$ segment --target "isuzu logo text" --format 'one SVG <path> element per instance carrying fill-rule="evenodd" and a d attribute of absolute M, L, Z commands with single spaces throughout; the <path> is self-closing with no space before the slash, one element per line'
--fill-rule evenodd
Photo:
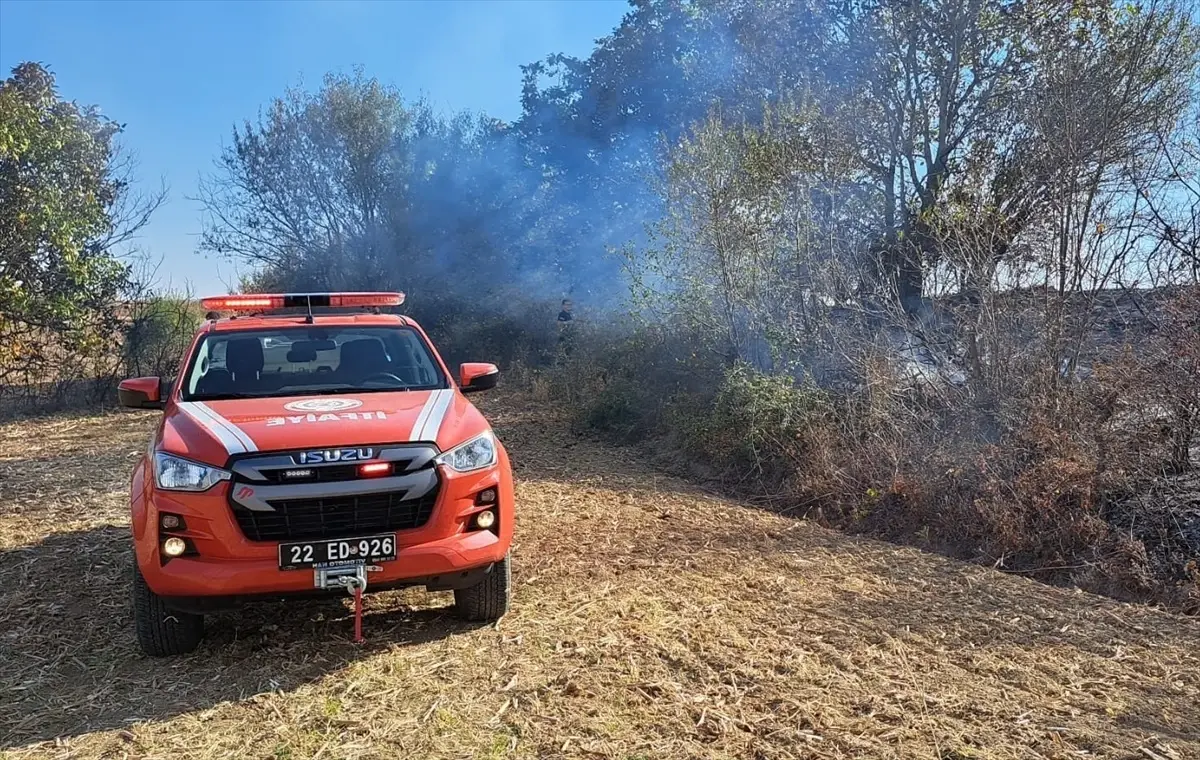
<path fill-rule="evenodd" d="M 308 464 L 341 462 L 362 461 L 371 459 L 376 455 L 373 448 L 347 448 L 343 449 L 317 450 L 302 452 L 292 457 L 299 464 Z"/>

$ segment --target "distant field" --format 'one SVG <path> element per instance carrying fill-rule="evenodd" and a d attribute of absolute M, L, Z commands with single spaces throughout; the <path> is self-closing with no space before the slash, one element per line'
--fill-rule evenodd
<path fill-rule="evenodd" d="M 511 397 L 496 396 L 485 405 L 515 461 L 519 497 L 512 612 L 495 627 L 469 627 L 447 613 L 448 595 L 393 593 L 369 599 L 365 646 L 354 646 L 345 602 L 259 607 L 214 619 L 200 652 L 174 661 L 142 658 L 133 639 L 128 600 L 127 478 L 156 418 L 149 413 L 59 417 L 0 423 L 0 754 L 7 758 L 745 758 L 1200 758 L 1200 626 L 1192 619 L 1041 584 L 890 544 L 861 540 L 710 496 L 651 470 L 635 453 L 573 438 L 562 422 Z"/>

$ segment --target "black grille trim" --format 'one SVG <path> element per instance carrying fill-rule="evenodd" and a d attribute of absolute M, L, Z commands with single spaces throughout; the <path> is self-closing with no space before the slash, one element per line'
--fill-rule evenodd
<path fill-rule="evenodd" d="M 323 482 L 340 482 L 360 479 L 359 468 L 363 463 L 340 465 L 296 465 L 274 468 L 263 468 L 258 471 L 270 484 Z M 309 470 L 313 473 L 308 477 L 284 477 L 287 471 Z M 392 463 L 396 472 L 403 472 L 407 470 L 410 462 L 406 460 L 398 460 Z"/>
<path fill-rule="evenodd" d="M 302 482 L 335 482 L 358 479 L 358 464 L 354 465 L 338 465 L 332 466 L 310 467 L 303 465 L 295 465 L 288 467 L 273 469 L 262 468 L 259 472 L 268 482 L 276 484 Z M 312 472 L 312 476 L 304 478 L 293 478 L 283 477 L 286 471 L 308 470 Z"/>
<path fill-rule="evenodd" d="M 397 491 L 351 496 L 305 499 L 267 500 L 274 512 L 256 511 L 234 506 L 234 514 L 243 533 L 250 541 L 296 541 L 345 538 L 387 531 L 410 530 L 424 526 L 432 515 L 440 490 L 440 482 L 433 490 L 416 499 L 406 499 L 407 492 Z"/>

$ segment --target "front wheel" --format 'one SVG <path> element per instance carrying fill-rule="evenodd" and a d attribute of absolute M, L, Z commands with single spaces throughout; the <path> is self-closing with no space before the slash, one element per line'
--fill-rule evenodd
<path fill-rule="evenodd" d="M 133 608 L 136 631 L 140 647 L 148 656 L 159 657 L 184 654 L 195 651 L 203 637 L 204 624 L 202 615 L 182 612 L 168 608 L 162 599 L 149 588 L 135 561 L 133 571 Z"/>
<path fill-rule="evenodd" d="M 463 619 L 471 621 L 497 621 L 507 612 L 511 593 L 511 577 L 510 558 L 507 554 L 502 560 L 494 564 L 490 572 L 478 583 L 470 587 L 454 590 L 456 613 Z"/>

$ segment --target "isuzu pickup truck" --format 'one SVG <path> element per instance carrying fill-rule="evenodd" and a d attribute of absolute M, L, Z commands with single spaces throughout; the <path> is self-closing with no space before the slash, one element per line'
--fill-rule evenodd
<path fill-rule="evenodd" d="M 381 311 L 404 302 L 401 293 L 237 294 L 201 300 L 211 314 L 194 336 L 176 379 L 137 378 L 121 381 L 118 395 L 123 406 L 164 412 L 132 476 L 130 498 L 135 562 L 131 574 L 137 640 L 148 655 L 165 656 L 191 652 L 202 642 L 205 612 L 256 599 L 350 592 L 356 602 L 356 636 L 361 638 L 361 593 L 413 585 L 454 592 L 456 611 L 466 619 L 490 622 L 506 614 L 510 597 L 509 551 L 513 533 L 514 494 L 509 455 L 467 395 L 494 387 L 500 374 L 494 364 L 466 363 L 452 374 L 420 326 L 405 316 Z"/>

